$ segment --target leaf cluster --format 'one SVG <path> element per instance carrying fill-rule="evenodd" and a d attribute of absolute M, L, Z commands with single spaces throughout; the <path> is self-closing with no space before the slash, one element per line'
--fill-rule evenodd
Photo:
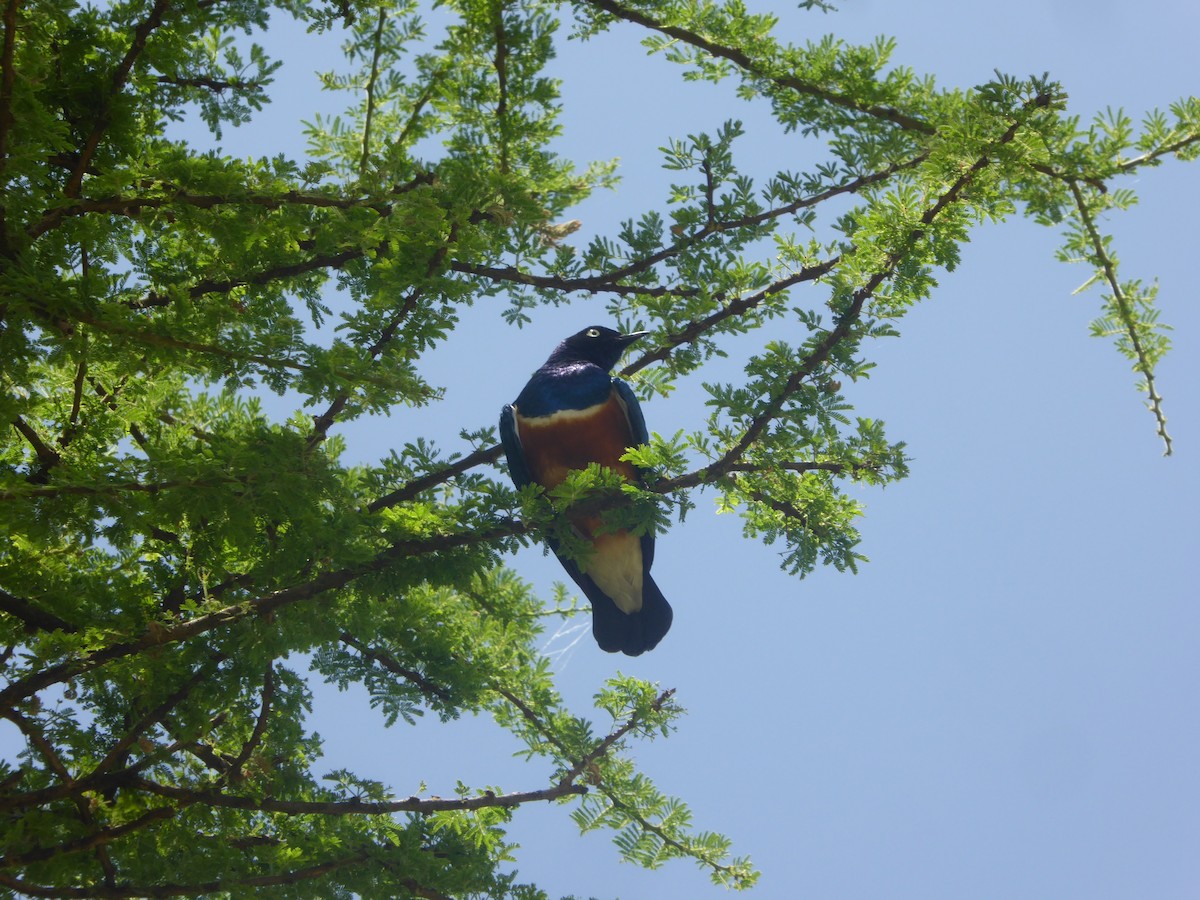
<path fill-rule="evenodd" d="M 99 5 L 0 3 L 0 420 L 0 714 L 21 733 L 23 752 L 0 763 L 0 893 L 51 896 L 541 897 L 512 870 L 507 824 L 522 804 L 570 802 L 580 829 L 608 828 L 622 857 L 648 867 L 690 857 L 719 884 L 748 888 L 757 874 L 725 837 L 696 827 L 686 803 L 662 793 L 631 762 L 632 741 L 667 735 L 680 712 L 672 691 L 618 676 L 595 696 L 605 729 L 566 708 L 537 644 L 547 622 L 578 611 L 561 588 L 549 607 L 505 565 L 506 553 L 546 537 L 586 565 L 571 515 L 596 515 L 607 529 L 660 532 L 709 496 L 717 509 L 742 515 L 747 535 L 779 544 L 781 566 L 801 576 L 823 563 L 854 571 L 860 561 L 861 486 L 884 486 L 907 475 L 907 448 L 854 406 L 853 386 L 871 374 L 873 340 L 895 336 L 906 310 L 930 295 L 977 224 L 1024 213 L 1063 232 L 1063 259 L 1084 261 L 1105 293 L 1093 333 L 1112 338 L 1135 369 L 1169 450 L 1155 368 L 1168 346 L 1151 287 L 1122 275 L 1102 218 L 1136 199 L 1117 182 L 1170 156 L 1191 161 L 1200 151 L 1200 108 L 1191 97 L 1135 126 L 1117 111 L 1085 128 L 1061 111 L 1062 91 L 1050 78 L 997 79 L 964 92 L 889 65 L 890 41 L 853 46 L 830 36 L 795 47 L 737 0 L 447 2 L 129 0 Z M 491 427 L 467 421 L 454 448 L 406 432 L 383 459 L 363 459 L 343 435 L 354 420 L 443 401 L 427 362 L 487 300 L 516 326 L 580 296 L 597 297 L 616 326 L 652 332 L 622 372 L 648 400 L 705 377 L 706 414 L 626 455 L 644 474 L 637 485 L 597 466 L 573 474 L 553 492 L 508 487 Z M 579 238 L 571 212 L 593 189 L 614 185 L 613 162 L 566 160 L 555 151 L 564 92 L 547 67 L 571 42 L 607 30 L 630 32 L 695 80 L 735 79 L 741 98 L 770 108 L 781 134 L 805 134 L 816 158 L 752 179 L 739 163 L 743 126 L 724 111 L 710 132 L 657 137 L 667 175 L 660 201 L 640 200 L 613 234 Z M 458 785 L 452 797 L 427 796 L 418 775 L 396 773 L 403 790 L 343 769 L 325 773 L 312 724 L 314 680 L 363 691 L 385 727 L 488 714 L 549 774 L 532 786 Z M 308 122 L 306 155 L 235 159 L 182 138 L 179 125 L 199 121 L 213 134 L 248 121 L 282 88 L 264 36 L 286 16 L 341 46 L 344 68 L 323 74 L 318 85 L 347 99 L 342 114 Z"/>

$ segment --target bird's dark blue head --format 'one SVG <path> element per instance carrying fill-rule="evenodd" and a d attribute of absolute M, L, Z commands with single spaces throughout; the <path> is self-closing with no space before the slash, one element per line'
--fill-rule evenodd
<path fill-rule="evenodd" d="M 607 372 L 612 369 L 628 346 L 650 332 L 643 331 L 624 334 L 603 326 L 590 326 L 567 338 L 558 345 L 547 360 L 547 366 L 567 366 L 580 363 L 592 363 Z"/>

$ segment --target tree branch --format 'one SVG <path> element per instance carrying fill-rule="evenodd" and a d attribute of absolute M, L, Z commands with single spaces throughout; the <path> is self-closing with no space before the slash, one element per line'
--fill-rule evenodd
<path fill-rule="evenodd" d="M 60 630 L 66 632 L 73 632 L 77 630 L 73 625 L 27 599 L 16 596 L 0 588 L 0 611 L 12 616 L 23 622 L 27 632 Z"/>
<path fill-rule="evenodd" d="M 891 164 L 878 171 L 866 174 L 840 185 L 833 186 L 825 190 L 796 200 L 788 204 L 737 220 L 726 220 L 718 223 L 713 227 L 721 229 L 749 227 L 760 224 L 772 219 L 796 213 L 802 209 L 813 207 L 842 194 L 857 193 L 863 189 L 883 182 L 901 172 L 916 168 L 930 156 L 927 151 L 902 161 Z"/>
<path fill-rule="evenodd" d="M 378 76 L 383 43 L 382 38 L 386 19 L 387 7 L 381 3 L 378 10 L 378 21 L 374 37 L 374 43 L 370 75 L 366 88 L 365 106 L 366 106 L 359 170 L 360 179 L 365 176 L 370 154 L 370 145 L 371 131 L 374 114 L 374 94 Z"/>
<path fill-rule="evenodd" d="M 1165 156 L 1176 153 L 1195 143 L 1200 142 L 1200 133 L 1193 133 L 1142 155 L 1125 161 L 1118 164 L 1117 169 L 1123 172 L 1128 172 L 1147 164 L 1152 163 Z"/>
<path fill-rule="evenodd" d="M 417 307 L 418 301 L 424 296 L 424 290 L 419 286 L 414 286 L 398 311 L 382 330 L 378 339 L 368 350 L 368 356 L 373 362 L 377 360 L 387 345 L 393 341 L 401 325 Z M 314 419 L 314 432 L 308 437 L 307 447 L 310 451 L 325 439 L 326 433 L 349 400 L 350 392 L 342 391 L 334 400 L 324 413 Z M 425 277 L 430 279 L 443 264 L 458 235 L 458 222 L 452 222 L 444 242 L 438 246 L 427 263 Z M 359 380 L 366 380 L 366 375 L 359 375 Z"/>
<path fill-rule="evenodd" d="M 342 269 L 348 262 L 364 257 L 369 250 L 360 247 L 347 249 L 334 253 L 322 253 L 305 260 L 280 264 L 237 278 L 220 280 L 214 279 L 203 279 L 186 289 L 186 295 L 195 300 L 209 293 L 226 294 L 239 287 L 258 286 L 323 269 Z M 140 310 L 170 305 L 174 298 L 151 291 L 139 300 L 129 301 L 125 304 L 129 309 Z"/>
<path fill-rule="evenodd" d="M 242 778 L 242 768 L 261 744 L 268 726 L 275 693 L 274 659 L 265 667 L 260 708 L 252 733 L 230 765 L 224 776 L 231 783 L 238 783 Z"/>
<path fill-rule="evenodd" d="M 878 472 L 882 466 L 876 463 L 859 461 L 850 463 L 827 461 L 794 461 L 792 462 L 772 462 L 769 467 L 743 463 L 736 463 L 728 467 L 727 472 L 734 473 L 738 472 L 753 473 L 771 470 L 782 470 L 803 473 L 814 471 L 825 471 L 837 474 L 849 473 L 854 474 L 867 471 Z"/>
<path fill-rule="evenodd" d="M 855 291 L 847 308 L 839 317 L 837 323 L 791 374 L 780 391 L 770 399 L 750 422 L 740 439 L 719 459 L 701 469 L 687 475 L 659 481 L 654 487 L 655 491 L 665 492 L 696 485 L 719 477 L 730 469 L 757 440 L 769 423 L 777 416 L 788 399 L 800 390 L 804 383 L 827 360 L 834 349 L 850 332 L 859 319 L 866 302 L 891 275 L 910 249 L 925 236 L 928 228 L 946 208 L 958 200 L 978 172 L 990 165 L 991 160 L 985 152 L 973 162 L 920 218 L 921 226 L 911 230 L 900 248 L 889 253 L 886 264 Z M 1012 141 L 1023 123 L 1015 120 L 994 144 L 1001 146 Z M 1042 94 L 1030 101 L 1029 106 L 1045 106 L 1051 101 L 1049 95 Z"/>
<path fill-rule="evenodd" d="M 265 88 L 269 82 L 261 81 L 247 81 L 237 80 L 231 81 L 201 76 L 184 77 L 160 75 L 156 79 L 158 83 L 177 87 L 205 89 L 219 94 L 227 90 L 236 91 L 244 91 Z"/>
<path fill-rule="evenodd" d="M 44 473 L 58 465 L 62 460 L 59 452 L 46 443 L 30 424 L 19 416 L 12 420 L 12 425 L 29 444 L 37 457 L 37 462 L 42 470 L 41 477 L 44 481 Z M 30 476 L 30 481 L 41 482 Z"/>
<path fill-rule="evenodd" d="M 736 879 L 739 875 L 732 866 L 727 866 L 707 857 L 703 852 L 678 841 L 669 835 L 659 826 L 649 821 L 636 810 L 631 808 L 606 786 L 602 778 L 592 778 L 593 785 L 609 802 L 613 807 L 619 809 L 642 829 L 657 836 L 664 844 L 673 848 L 680 854 L 697 860 Z M 630 719 L 615 729 L 567 771 L 560 783 L 572 781 L 585 773 L 590 773 L 595 762 L 608 753 L 618 741 L 641 723 L 641 717 L 635 714 Z M 497 693 L 514 706 L 533 727 L 536 732 L 556 749 L 564 760 L 570 755 L 560 739 L 542 720 L 530 706 L 510 691 L 497 687 Z M 674 693 L 675 689 L 666 689 L 651 704 L 652 709 L 658 711 Z"/>
<path fill-rule="evenodd" d="M 186 699 L 197 685 L 211 675 L 214 667 L 226 657 L 214 655 L 207 665 L 202 666 L 175 691 L 133 725 L 129 730 L 109 751 L 105 756 L 82 781 L 93 781 L 120 764 L 126 759 L 129 750 L 139 738 L 155 725 L 161 722 L 172 710 Z"/>
<path fill-rule="evenodd" d="M 9 135 L 15 121 L 12 111 L 13 94 L 15 83 L 15 66 L 14 61 L 18 11 L 21 0 L 7 0 L 3 14 L 4 37 L 3 45 L 0 49 L 0 176 L 2 176 L 7 164 Z M 4 212 L 0 206 L 0 216 Z M 0 227 L 4 221 L 0 218 Z"/>
<path fill-rule="evenodd" d="M 0 715 L 12 722 L 20 731 L 36 752 L 45 760 L 47 768 L 63 782 L 71 782 L 72 778 L 70 772 L 60 758 L 56 749 L 32 720 L 16 709 L 11 707 L 0 707 Z"/>
<path fill-rule="evenodd" d="M 68 419 L 57 441 L 59 448 L 65 448 L 73 440 L 78 428 L 84 386 L 86 382 L 87 365 L 86 338 L 86 333 L 83 338 L 84 342 L 76 368 L 76 374 L 73 384 L 72 403 Z"/>
<path fill-rule="evenodd" d="M 709 199 L 710 218 L 703 228 L 679 242 L 621 268 L 592 276 L 572 278 L 531 274 L 510 266 L 490 267 L 455 260 L 450 263 L 451 270 L 480 277 L 549 290 L 657 297 L 665 296 L 692 297 L 700 292 L 694 288 L 673 288 L 662 285 L 650 287 L 620 283 L 621 279 L 644 272 L 680 253 L 698 241 L 713 234 L 753 227 L 819 204 L 842 194 L 858 192 L 864 188 L 883 182 L 900 172 L 915 168 L 929 156 L 927 152 L 785 205 L 738 219 L 717 220 L 711 216 L 711 195 Z M 705 319 L 697 320 L 673 335 L 653 353 L 644 355 L 621 373 L 628 375 L 668 357 L 672 348 L 694 340 L 719 321 L 754 308 L 767 296 L 800 282 L 819 278 L 837 265 L 839 256 L 778 282 L 754 295 L 736 300 Z"/>
<path fill-rule="evenodd" d="M 594 276 L 575 278 L 539 275 L 525 272 L 512 266 L 490 267 L 452 259 L 448 267 L 453 271 L 498 281 L 538 288 L 568 292 L 581 291 L 595 294 L 601 292 L 654 297 L 667 296 L 690 297 L 699 293 L 697 289 L 671 288 L 662 285 L 651 287 L 618 283 L 620 279 L 644 270 L 679 253 L 679 248 L 674 246 L 632 265 Z"/>
<path fill-rule="evenodd" d="M 13 704 L 53 684 L 60 683 L 94 670 L 109 663 L 153 648 L 171 645 L 256 616 L 261 617 L 298 602 L 312 599 L 345 586 L 360 577 L 383 570 L 400 559 L 481 544 L 529 532 L 533 526 L 518 520 L 505 518 L 486 529 L 439 535 L 419 541 L 398 541 L 366 562 L 323 573 L 308 581 L 229 605 L 221 609 L 170 625 L 155 623 L 140 635 L 129 640 L 116 642 L 43 669 L 11 683 L 0 691 L 0 704 Z"/>
<path fill-rule="evenodd" d="M 192 897 L 225 893 L 237 888 L 256 888 L 295 884 L 321 877 L 339 869 L 365 862 L 370 858 L 365 850 L 355 854 L 289 872 L 240 878 L 215 880 L 203 883 L 183 885 L 170 883 L 155 885 L 116 884 L 107 886 L 91 885 L 84 887 L 57 887 L 37 885 L 0 873 L 0 883 L 26 896 L 52 898 L 110 898 L 116 900 L 127 898 L 151 898 Z M 438 900 L 450 900 L 450 898 L 423 886 L 411 879 L 400 879 L 399 883 L 417 896 Z"/>
<path fill-rule="evenodd" d="M 614 729 L 563 775 L 562 782 L 571 783 L 582 774 L 590 771 L 592 765 L 609 752 L 617 742 L 642 724 L 643 717 L 634 712 L 625 723 Z M 656 712 L 661 711 L 663 706 L 676 692 L 676 688 L 669 688 L 661 692 L 651 704 L 651 709 Z"/>
<path fill-rule="evenodd" d="M 422 293 L 419 288 L 414 287 L 409 294 L 395 315 L 382 330 L 380 336 L 368 350 L 368 356 L 372 361 L 376 360 L 389 343 L 394 339 L 401 324 L 413 312 Z M 342 391 L 337 395 L 324 412 L 314 418 L 314 427 L 307 439 L 306 448 L 309 452 L 326 439 L 328 430 L 347 404 L 351 395 L 348 391 Z"/>
<path fill-rule="evenodd" d="M 394 801 L 364 801 L 356 799 L 345 801 L 291 801 L 253 796 L 241 796 L 212 791 L 197 791 L 165 785 L 144 779 L 137 779 L 133 786 L 153 794 L 189 805 L 196 804 L 219 808 L 241 809 L 286 815 L 315 815 L 332 816 L 383 815 L 405 812 L 421 814 L 449 811 L 466 811 L 490 808 L 509 808 L 532 802 L 556 800 L 566 796 L 586 794 L 588 790 L 586 786 L 560 783 L 544 789 L 497 794 L 487 791 L 475 797 L 445 798 L 438 797 L 422 798 L 414 796 Z"/>
<path fill-rule="evenodd" d="M 449 704 L 452 700 L 452 695 L 448 690 L 432 682 L 419 672 L 401 664 L 388 654 L 375 650 L 348 632 L 343 631 L 339 636 L 339 640 L 358 651 L 362 657 L 369 660 L 389 672 L 399 676 L 415 685 L 429 698 Z"/>
<path fill-rule="evenodd" d="M 79 197 L 82 180 L 89 167 L 103 137 L 111 123 L 112 104 L 115 97 L 121 92 L 136 61 L 143 51 L 149 35 L 162 24 L 171 0 L 157 0 L 146 18 L 135 28 L 130 47 L 113 73 L 109 93 L 101 102 L 94 125 L 79 153 L 78 159 L 64 189 L 65 197 Z"/>
<path fill-rule="evenodd" d="M 147 493 L 154 494 L 175 489 L 189 489 L 247 484 L 251 479 L 247 476 L 229 476 L 192 480 L 177 480 L 158 482 L 144 482 L 132 481 L 93 485 L 79 484 L 38 485 L 14 490 L 0 490 L 0 502 L 23 502 L 33 498 L 69 496 L 109 496 L 124 493 Z"/>
<path fill-rule="evenodd" d="M 96 318 L 78 311 L 75 315 L 76 320 L 90 326 L 100 332 L 126 338 L 148 346 L 166 347 L 215 357 L 237 363 L 255 364 L 267 369 L 284 369 L 308 374 L 320 371 L 317 367 L 292 360 L 254 353 L 243 352 L 216 345 L 187 340 L 144 329 L 134 328 Z M 371 377 L 361 373 L 352 374 L 343 370 L 333 369 L 331 374 L 349 380 L 372 381 Z"/>
<path fill-rule="evenodd" d="M 122 825 L 109 828 L 103 828 L 73 840 L 50 846 L 43 845 L 24 852 L 8 854 L 0 858 L 0 868 L 13 868 L 51 859 L 64 855 L 92 850 L 111 843 L 133 832 L 165 819 L 173 818 L 179 810 L 172 807 L 160 807 L 149 811 L 135 819 Z"/>
<path fill-rule="evenodd" d="M 405 147 L 412 132 L 416 128 L 423 110 L 434 98 L 438 84 L 446 74 L 448 67 L 444 66 L 430 73 L 429 80 L 421 94 L 413 105 L 408 118 L 393 142 L 394 147 Z"/>
<path fill-rule="evenodd" d="M 758 292 L 724 304 L 721 308 L 704 318 L 694 320 L 679 331 L 667 334 L 667 340 L 650 352 L 644 354 L 620 371 L 620 376 L 629 376 L 657 361 L 665 361 L 674 349 L 684 344 L 693 342 L 724 320 L 747 313 L 757 307 L 765 300 L 797 284 L 818 279 L 836 267 L 842 257 L 835 257 L 818 265 L 806 268 L 772 284 Z"/>
<path fill-rule="evenodd" d="M 1155 418 L 1157 431 L 1165 446 L 1164 456 L 1172 455 L 1172 439 L 1166 429 L 1166 417 L 1162 407 L 1162 398 L 1157 392 L 1153 367 L 1140 338 L 1130 303 L 1117 277 L 1114 260 L 1107 250 L 1077 181 L 1068 181 L 1082 223 L 1093 248 L 1094 262 L 1098 264 L 1110 289 L 1122 323 L 1135 355 L 1135 368 L 1144 378 L 1151 411 Z"/>
<path fill-rule="evenodd" d="M 271 210 L 294 206 L 344 210 L 370 209 L 384 216 L 391 215 L 392 206 L 380 199 L 339 197 L 292 190 L 277 195 L 263 194 L 248 194 L 240 196 L 225 194 L 199 194 L 163 185 L 164 194 L 160 196 L 126 196 L 118 195 L 93 199 L 86 198 L 47 210 L 27 228 L 27 235 L 33 240 L 57 227 L 64 219 L 96 214 L 130 217 L 136 217 L 144 210 L 162 209 L 180 205 L 206 210 L 227 206 L 253 206 Z"/>
<path fill-rule="evenodd" d="M 509 169 L 507 123 L 508 125 L 508 76 L 507 68 L 508 52 L 507 37 L 504 22 L 504 0 L 494 0 L 493 7 L 495 18 L 493 36 L 495 43 L 493 66 L 497 76 L 498 96 L 496 111 L 496 118 L 499 128 L 499 167 L 501 174 L 507 174 Z"/>
<path fill-rule="evenodd" d="M 30 719 L 14 709 L 4 709 L 1 713 L 18 727 L 46 762 L 47 768 L 51 771 L 63 782 L 68 783 L 72 781 L 72 776 L 53 745 Z M 78 792 L 74 792 L 71 798 L 81 821 L 88 828 L 94 828 L 96 824 L 89 801 Z M 115 876 L 116 871 L 103 845 L 98 845 L 93 848 L 98 862 L 104 872 L 106 883 L 111 883 Z"/>
<path fill-rule="evenodd" d="M 487 448 L 478 449 L 454 463 L 412 480 L 401 487 L 373 501 L 366 506 L 366 511 L 372 513 L 412 500 L 423 491 L 434 487 L 462 474 L 480 464 L 497 462 L 502 452 L 502 446 L 498 444 Z"/>
<path fill-rule="evenodd" d="M 127 376 L 122 378 L 119 383 L 109 391 L 99 379 L 88 375 L 87 380 L 97 395 L 112 412 L 120 414 L 121 410 L 117 399 L 127 380 Z M 149 441 L 136 422 L 130 421 L 128 425 L 129 434 L 143 451 L 148 451 Z M 171 427 L 177 425 L 179 420 L 165 410 L 159 412 L 155 418 Z M 212 442 L 212 435 L 193 425 L 190 430 L 196 439 L 206 442 Z M 153 377 L 158 372 L 142 370 L 146 377 Z"/>
<path fill-rule="evenodd" d="M 794 76 L 774 74 L 768 71 L 743 50 L 717 43 L 689 30 L 660 22 L 643 13 L 624 6 L 612 0 L 583 0 L 588 4 L 621 19 L 643 26 L 701 50 L 713 57 L 727 60 L 748 74 L 799 94 L 814 97 L 830 104 L 853 112 L 891 122 L 907 130 L 926 135 L 935 133 L 934 127 L 924 120 L 903 113 L 893 107 L 864 104 L 851 96 L 807 82 Z"/>

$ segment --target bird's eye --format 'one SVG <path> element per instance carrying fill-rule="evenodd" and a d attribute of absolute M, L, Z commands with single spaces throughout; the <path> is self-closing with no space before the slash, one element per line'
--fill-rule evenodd
<path fill-rule="evenodd" d="M 588 328 L 585 334 L 589 337 L 595 338 L 600 336 L 600 331 L 596 328 Z"/>

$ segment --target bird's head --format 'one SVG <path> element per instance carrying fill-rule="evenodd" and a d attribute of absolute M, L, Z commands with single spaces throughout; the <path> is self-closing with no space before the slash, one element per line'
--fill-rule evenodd
<path fill-rule="evenodd" d="M 627 347 L 650 332 L 642 331 L 624 334 L 606 327 L 597 325 L 586 328 L 567 338 L 558 345 L 547 361 L 550 364 L 591 363 L 607 371 L 611 371 Z"/>

